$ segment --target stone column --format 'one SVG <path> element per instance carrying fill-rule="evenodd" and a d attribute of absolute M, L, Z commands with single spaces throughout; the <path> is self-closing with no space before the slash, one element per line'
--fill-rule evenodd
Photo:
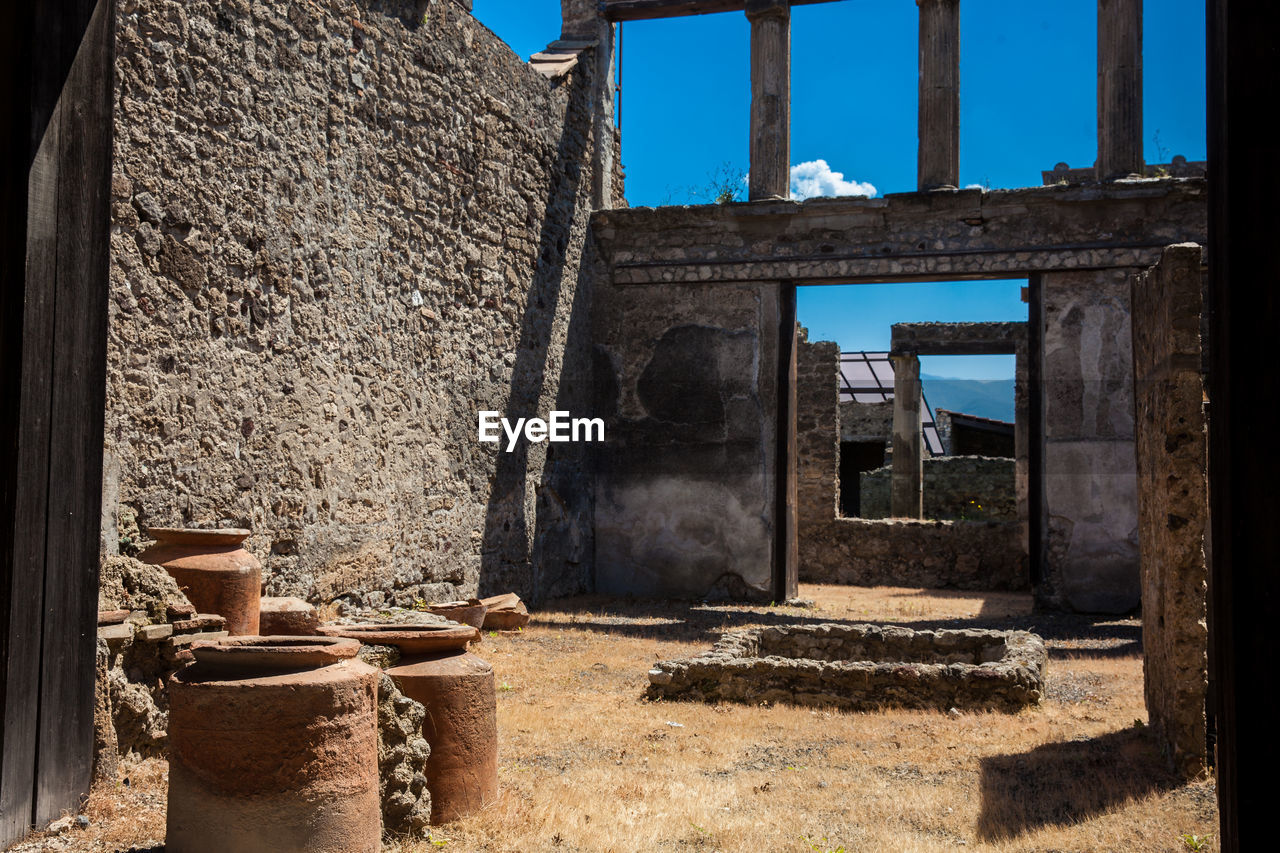
<path fill-rule="evenodd" d="M 916 0 L 919 10 L 918 189 L 925 190 L 943 186 L 959 186 L 959 0 Z"/>
<path fill-rule="evenodd" d="M 1142 68 L 1142 0 L 1098 0 L 1097 29 L 1098 91 L 1097 99 L 1098 137 L 1097 175 L 1099 180 L 1110 180 L 1143 173 Z"/>
<path fill-rule="evenodd" d="M 787 198 L 789 193 L 790 30 L 790 8 L 787 0 L 747 0 L 746 15 L 751 24 L 751 82 L 749 199 Z"/>
<path fill-rule="evenodd" d="M 921 394 L 918 357 L 913 353 L 891 355 L 894 369 L 893 450 L 891 489 L 891 515 L 895 517 L 922 518 L 922 443 Z"/>

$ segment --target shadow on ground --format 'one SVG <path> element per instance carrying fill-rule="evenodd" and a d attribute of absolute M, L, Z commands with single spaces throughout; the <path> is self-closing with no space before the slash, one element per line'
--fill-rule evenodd
<path fill-rule="evenodd" d="M 1007 840 L 1045 826 L 1074 824 L 1155 792 L 1170 790 L 1181 785 L 1161 757 L 1146 728 L 1130 728 L 1088 738 L 1046 744 L 1020 754 L 990 756 L 980 760 L 981 811 L 978 820 L 978 833 L 985 842 Z"/>
<path fill-rule="evenodd" d="M 980 607 L 974 617 L 937 619 L 906 616 L 881 618 L 865 613 L 843 618 L 827 612 L 791 607 L 583 596 L 549 601 L 533 618 L 546 627 L 590 631 L 613 635 L 660 640 L 714 643 L 722 632 L 763 626 L 808 625 L 827 623 L 850 624 L 899 625 L 917 630 L 972 628 L 1032 631 L 1045 639 L 1051 658 L 1102 658 L 1134 656 L 1141 653 L 1141 622 L 1137 619 L 1104 615 L 1028 612 L 1010 615 L 1008 607 Z M 567 621 L 538 618 L 542 613 L 568 616 Z M 945 591 L 930 591 L 929 595 L 946 595 Z"/>

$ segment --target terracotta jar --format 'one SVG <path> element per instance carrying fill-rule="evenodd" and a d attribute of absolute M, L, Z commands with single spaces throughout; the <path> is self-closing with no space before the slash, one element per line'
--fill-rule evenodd
<path fill-rule="evenodd" d="M 403 656 L 399 664 L 386 670 L 404 694 L 424 705 L 427 711 L 422 733 L 432 749 L 427 767 L 428 788 L 432 799 L 432 824 L 446 823 L 476 811 L 496 797 L 498 770 L 495 676 L 489 663 L 466 651 L 467 643 L 478 639 L 478 629 L 467 626 L 380 624 L 323 626 L 318 630 L 325 635 L 357 638 L 369 644 L 398 646 Z"/>
<path fill-rule="evenodd" d="M 226 618 L 226 630 L 233 635 L 258 635 L 261 588 L 261 564 L 241 545 L 251 532 L 244 529 L 215 529 L 211 530 L 164 528 L 149 528 L 148 533 L 158 542 L 140 554 L 139 560 L 165 567 L 199 612 L 217 614 Z"/>
<path fill-rule="evenodd" d="M 192 647 L 196 662 L 169 678 L 169 776 L 166 849 L 169 853 L 374 853 L 380 849 L 381 828 L 376 721 L 378 670 L 356 659 L 358 642 L 324 637 L 240 637 Z"/>

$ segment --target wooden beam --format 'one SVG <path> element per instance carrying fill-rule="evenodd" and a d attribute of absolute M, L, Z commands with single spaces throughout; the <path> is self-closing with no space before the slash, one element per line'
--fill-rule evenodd
<path fill-rule="evenodd" d="M 748 0 L 603 0 L 605 20 L 616 22 L 682 17 L 726 12 L 743 11 L 748 7 Z M 839 0 L 791 0 L 789 5 L 794 6 L 833 2 Z"/>
<path fill-rule="evenodd" d="M 1280 379 L 1266 350 L 1280 321 L 1280 296 L 1273 284 L 1280 278 L 1280 254 L 1274 242 L 1278 222 L 1273 202 L 1280 191 L 1280 174 L 1260 166 L 1279 152 L 1263 95 L 1280 85 L 1280 43 L 1273 37 L 1280 24 L 1280 5 L 1211 0 L 1208 5 L 1208 159 L 1211 164 L 1209 266 L 1209 474 L 1211 530 L 1209 594 L 1210 705 L 1217 731 L 1215 772 L 1220 818 L 1219 849 L 1225 853 L 1266 849 L 1274 843 L 1274 799 L 1257 780 L 1280 760 L 1280 743 L 1274 735 L 1274 699 L 1280 680 L 1275 664 L 1280 645 L 1272 626 L 1280 607 L 1280 538 L 1275 531 L 1280 514 L 1280 464 L 1263 425 L 1275 422 L 1280 396 Z"/>
<path fill-rule="evenodd" d="M 0 656 L 0 846 L 67 810 L 76 809 L 89 788 L 91 765 L 106 348 L 110 163 L 112 150 L 113 0 L 61 0 L 42 4 L 10 4 L 0 12 L 0 56 L 8 82 L 0 110 L 7 118 L 0 142 L 4 165 L 0 198 L 0 382 L 11 411 L 0 426 Z"/>

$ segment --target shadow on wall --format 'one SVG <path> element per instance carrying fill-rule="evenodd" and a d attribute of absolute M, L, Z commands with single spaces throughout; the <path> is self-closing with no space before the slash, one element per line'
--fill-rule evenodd
<path fill-rule="evenodd" d="M 548 596 L 585 592 L 589 570 L 591 516 L 590 443 L 531 444 L 522 438 L 511 452 L 499 449 L 487 507 L 482 547 L 479 589 L 482 596 L 514 591 L 533 603 Z M 550 368 L 555 373 L 558 366 L 549 363 L 556 331 L 557 311 L 566 277 L 578 268 L 567 270 L 571 239 L 580 239 L 571 230 L 579 204 L 590 202 L 579 197 L 589 157 L 589 124 L 591 83 L 568 79 L 557 84 L 575 86 L 559 139 L 541 228 L 537 266 L 529 288 L 513 365 L 507 408 L 500 414 L 514 425 L 521 418 L 547 418 L 550 413 L 539 408 Z M 590 288 L 577 285 L 571 303 L 554 407 L 580 415 L 591 403 Z M 538 479 L 531 496 L 528 482 L 531 475 Z M 587 74 L 585 62 L 571 73 Z"/>
<path fill-rule="evenodd" d="M 983 758 L 980 771 L 981 810 L 978 821 L 978 835 L 987 842 L 1008 840 L 1045 826 L 1072 824 L 1148 794 L 1175 788 L 1181 783 L 1169 771 L 1147 728 L 1132 728 L 1107 733 L 1091 739 L 1046 744 L 1024 753 Z"/>

